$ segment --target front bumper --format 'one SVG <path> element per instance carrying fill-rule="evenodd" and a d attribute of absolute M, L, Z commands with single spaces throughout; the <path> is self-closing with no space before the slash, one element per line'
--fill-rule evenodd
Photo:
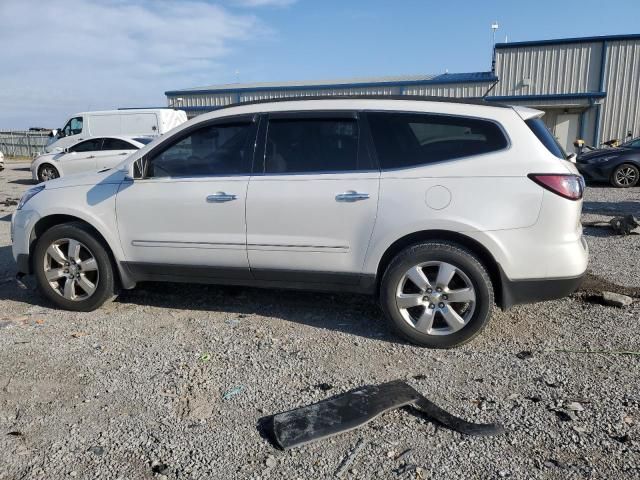
<path fill-rule="evenodd" d="M 22 273 L 27 274 L 31 273 L 29 256 L 30 252 L 31 234 L 35 225 L 40 217 L 34 210 L 17 210 L 12 217 L 11 223 L 12 251 L 14 259 L 17 265 L 18 273 Z"/>

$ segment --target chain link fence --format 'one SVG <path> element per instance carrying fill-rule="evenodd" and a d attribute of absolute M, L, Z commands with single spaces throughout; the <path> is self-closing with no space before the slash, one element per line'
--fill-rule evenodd
<path fill-rule="evenodd" d="M 49 131 L 0 131 L 0 151 L 7 157 L 33 157 L 37 152 L 42 152 L 49 139 Z"/>

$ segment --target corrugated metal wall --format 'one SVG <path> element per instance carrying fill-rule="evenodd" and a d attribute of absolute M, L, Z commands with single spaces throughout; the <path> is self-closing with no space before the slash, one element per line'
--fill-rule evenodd
<path fill-rule="evenodd" d="M 237 103 L 237 95 L 233 93 L 222 93 L 218 94 L 187 94 L 176 96 L 172 96 L 168 97 L 169 106 L 178 108 L 181 107 L 203 107 L 208 106 L 216 108 L 229 105 L 233 103 Z M 177 98 L 182 98 L 181 102 L 176 101 Z"/>
<path fill-rule="evenodd" d="M 500 81 L 493 94 L 501 96 L 512 95 L 535 95 L 592 92 L 598 91 L 599 85 L 600 60 L 602 53 L 602 43 L 594 42 L 521 47 L 513 48 L 501 48 L 496 50 L 496 73 Z M 524 85 L 525 78 L 531 82 L 529 86 Z"/>
<path fill-rule="evenodd" d="M 403 93 L 406 95 L 431 96 L 453 97 L 464 98 L 473 98 L 482 97 L 489 89 L 493 84 L 489 82 L 484 83 L 451 84 L 431 85 L 406 86 Z"/>
<path fill-rule="evenodd" d="M 359 95 L 395 95 L 400 94 L 399 88 L 395 87 L 373 87 L 353 88 L 341 88 L 319 89 L 284 90 L 280 89 L 276 90 L 240 91 L 240 101 L 248 101 L 263 100 L 285 98 L 295 98 L 317 96 L 336 96 Z"/>
<path fill-rule="evenodd" d="M 605 79 L 604 88 L 608 94 L 602 108 L 600 123 L 600 137 L 603 142 L 614 138 L 625 139 L 629 130 L 634 137 L 640 135 L 640 41 L 636 40 L 625 41 L 607 42 L 607 61 L 605 71 Z"/>

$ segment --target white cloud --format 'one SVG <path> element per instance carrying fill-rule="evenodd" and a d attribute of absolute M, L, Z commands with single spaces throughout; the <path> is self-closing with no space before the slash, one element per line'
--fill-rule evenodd
<path fill-rule="evenodd" d="M 0 128 L 17 128 L 33 126 L 58 126 L 69 114 L 88 109 L 166 105 L 163 91 L 217 82 L 220 77 L 227 78 L 232 67 L 225 66 L 225 61 L 235 46 L 256 36 L 268 34 L 268 29 L 253 15 L 241 15 L 202 0 L 172 2 L 145 0 L 76 0 L 72 3 L 42 2 L 31 0 L 1 0 L 0 5 L 0 18 L 6 19 L 0 29 L 3 63 L 0 73 Z"/>

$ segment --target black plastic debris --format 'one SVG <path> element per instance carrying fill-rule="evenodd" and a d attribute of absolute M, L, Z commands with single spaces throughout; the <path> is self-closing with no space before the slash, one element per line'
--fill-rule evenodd
<path fill-rule="evenodd" d="M 633 215 L 627 213 L 626 215 L 614 217 L 607 222 L 601 221 L 583 222 L 582 225 L 589 227 L 604 228 L 611 229 L 614 233 L 614 234 L 626 236 L 638 232 L 634 232 L 640 225 Z"/>
<path fill-rule="evenodd" d="M 450 429 L 466 435 L 487 436 L 503 433 L 504 429 L 498 424 L 477 424 L 468 422 L 445 411 L 423 396 L 404 381 L 396 380 L 385 384 L 364 386 L 330 398 L 314 404 L 285 412 L 261 419 L 260 424 L 273 442 L 279 447 L 285 450 L 352 430 L 365 424 L 387 411 L 408 406 L 430 420 Z"/>
<path fill-rule="evenodd" d="M 529 351 L 522 351 L 518 353 L 517 352 L 516 357 L 522 360 L 525 360 L 529 358 L 533 357 L 533 352 Z"/>

